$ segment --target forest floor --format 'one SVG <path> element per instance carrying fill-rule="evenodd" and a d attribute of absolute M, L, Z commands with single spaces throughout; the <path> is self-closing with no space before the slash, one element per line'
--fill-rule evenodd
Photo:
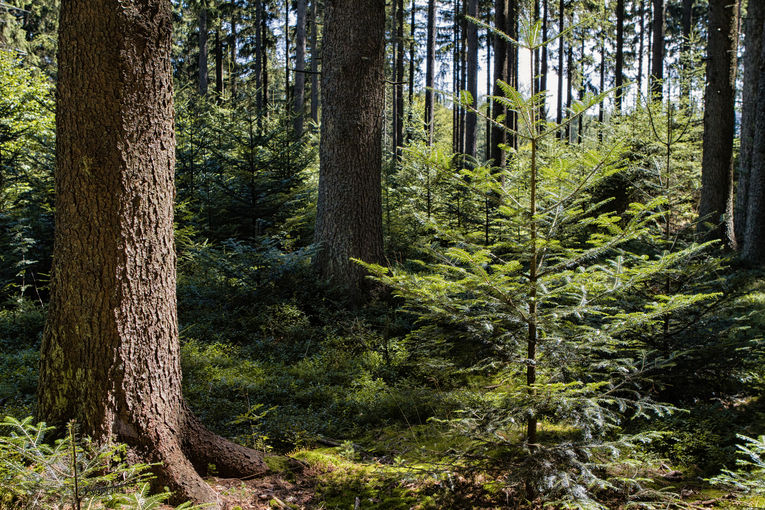
<path fill-rule="evenodd" d="M 282 509 L 305 510 L 353 509 L 396 510 L 457 509 L 486 510 L 494 509 L 537 510 L 558 508 L 514 499 L 511 491 L 497 490 L 497 480 L 481 474 L 470 479 L 456 474 L 449 480 L 439 480 L 430 474 L 410 472 L 410 468 L 394 467 L 376 460 L 365 461 L 345 459 L 342 447 L 299 451 L 287 456 L 272 456 L 269 461 L 273 474 L 251 479 L 227 479 L 212 477 L 207 480 L 223 497 L 230 510 L 265 510 Z M 727 491 L 711 488 L 700 479 L 686 480 L 683 474 L 661 464 L 652 472 L 657 489 L 675 492 L 680 497 L 665 507 L 692 510 L 748 510 L 765 509 L 765 497 L 748 497 Z M 613 501 L 608 508 L 615 510 L 628 508 L 623 502 Z"/>

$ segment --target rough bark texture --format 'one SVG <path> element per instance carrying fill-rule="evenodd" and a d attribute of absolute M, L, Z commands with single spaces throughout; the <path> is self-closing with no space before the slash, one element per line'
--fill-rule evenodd
<path fill-rule="evenodd" d="M 466 21 L 467 57 L 467 90 L 472 97 L 472 103 L 466 112 L 465 129 L 465 154 L 473 158 L 477 157 L 477 115 L 474 110 L 477 106 L 478 90 L 478 33 L 476 24 L 471 21 Z M 474 18 L 478 17 L 478 0 L 468 0 L 467 5 L 467 14 Z"/>
<path fill-rule="evenodd" d="M 653 21 L 652 26 L 653 30 L 650 90 L 653 99 L 661 101 L 663 96 L 664 58 L 665 32 L 665 5 L 664 0 L 652 0 L 653 10 Z"/>
<path fill-rule="evenodd" d="M 738 0 L 711 0 L 709 4 L 709 31 L 707 47 L 706 81 L 702 167 L 702 187 L 699 214 L 702 221 L 698 227 L 708 238 L 719 239 L 730 247 L 735 247 L 735 238 L 733 224 L 733 142 L 735 130 L 735 100 L 736 58 L 738 35 Z M 710 222 L 714 227 L 708 228 Z"/>
<path fill-rule="evenodd" d="M 294 133 L 299 137 L 303 135 L 303 131 L 305 93 L 305 72 L 306 32 L 306 0 L 297 0 L 296 48 L 295 55 L 295 61 L 294 100 L 293 112 L 295 116 L 293 124 Z"/>
<path fill-rule="evenodd" d="M 207 7 L 204 1 L 200 6 L 199 19 L 199 51 L 198 64 L 199 68 L 198 73 L 198 87 L 201 95 L 205 95 L 208 90 L 208 50 L 207 45 L 208 37 L 207 14 Z"/>
<path fill-rule="evenodd" d="M 754 148 L 755 126 L 758 119 L 757 108 L 759 82 L 761 73 L 761 41 L 765 19 L 765 2 L 750 2 L 747 9 L 747 14 L 744 27 L 744 69 L 741 114 L 740 150 L 734 218 L 736 236 L 744 243 L 745 238 L 744 234 L 747 222 L 748 206 L 749 182 Z"/>
<path fill-rule="evenodd" d="M 748 177 L 747 194 L 747 211 L 741 252 L 742 258 L 752 264 L 761 266 L 765 265 L 765 18 L 760 5 L 760 10 L 749 12 L 749 16 L 756 17 L 755 22 L 759 23 L 760 53 L 757 70 L 757 93 L 752 145 L 750 173 Z M 747 33 L 747 51 L 749 48 L 749 37 Z"/>
<path fill-rule="evenodd" d="M 325 29 L 323 41 L 322 114 L 320 153 L 320 174 L 315 239 L 319 247 L 315 261 L 316 268 L 321 276 L 354 291 L 361 290 L 365 271 L 351 260 L 351 256 L 369 262 L 381 263 L 383 259 L 381 188 L 381 141 L 384 92 L 384 46 L 385 0 L 328 0 L 325 6 Z"/>
<path fill-rule="evenodd" d="M 435 55 L 436 32 L 435 25 L 436 19 L 435 4 L 435 0 L 428 0 L 427 23 L 426 71 L 425 110 L 425 127 L 427 135 L 428 144 L 432 146 L 434 131 L 434 95 Z"/>
<path fill-rule="evenodd" d="M 76 418 L 83 432 L 101 441 L 125 441 L 142 460 L 164 463 L 156 468 L 159 484 L 171 487 L 177 500 L 217 501 L 217 495 L 198 475 L 191 462 L 204 466 L 214 451 L 214 462 L 221 472 L 253 475 L 268 470 L 256 453 L 209 434 L 188 412 L 182 397 L 175 289 L 175 255 L 173 241 L 174 147 L 172 77 L 170 60 L 171 4 L 164 0 L 71 0 L 62 2 L 59 38 L 59 70 L 57 116 L 56 227 L 50 307 L 41 349 L 38 408 L 39 418 L 57 426 Z"/>
<path fill-rule="evenodd" d="M 237 89 L 237 47 L 238 41 L 237 28 L 238 18 L 236 13 L 232 11 L 231 20 L 231 30 L 229 43 L 230 57 L 230 72 L 229 79 L 230 83 L 229 87 L 231 92 L 231 98 L 236 99 Z"/>

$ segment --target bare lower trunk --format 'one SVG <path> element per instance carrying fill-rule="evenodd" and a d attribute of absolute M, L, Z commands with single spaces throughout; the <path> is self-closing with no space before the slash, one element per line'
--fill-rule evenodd
<path fill-rule="evenodd" d="M 106 0 L 88 2 L 63 2 L 61 11 L 57 125 L 56 228 L 50 307 L 41 349 L 38 412 L 41 419 L 58 426 L 76 418 L 83 432 L 100 441 L 124 441 L 141 460 L 162 463 L 154 468 L 160 484 L 170 486 L 176 501 L 218 502 L 217 495 L 201 478 L 191 463 L 203 458 L 227 472 L 252 475 L 267 471 L 265 464 L 254 451 L 244 455 L 243 449 L 209 433 L 188 413 L 181 392 L 180 348 L 178 340 L 175 287 L 176 279 L 173 237 L 174 149 L 172 74 L 170 61 L 171 3 L 158 0 L 124 0 L 119 8 Z M 196 444 L 201 437 L 218 446 L 182 448 L 184 443 Z"/>
<path fill-rule="evenodd" d="M 352 261 L 351 257 L 374 263 L 381 263 L 383 258 L 381 188 L 381 143 L 384 88 L 384 34 L 385 0 L 328 0 L 325 9 L 325 29 L 323 43 L 321 158 L 315 240 L 319 247 L 314 264 L 321 276 L 356 293 L 362 288 L 365 271 Z"/>

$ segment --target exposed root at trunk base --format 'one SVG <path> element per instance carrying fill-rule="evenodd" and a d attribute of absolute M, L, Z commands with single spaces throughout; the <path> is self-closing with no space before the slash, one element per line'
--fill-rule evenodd
<path fill-rule="evenodd" d="M 190 410 L 185 407 L 186 425 L 182 440 L 183 451 L 199 473 L 206 474 L 209 466 L 214 465 L 218 476 L 243 478 L 261 475 L 267 472 L 268 468 L 260 453 L 232 442 L 213 433 L 203 426 Z"/>
<path fill-rule="evenodd" d="M 184 406 L 184 426 L 180 434 L 173 434 L 169 437 L 156 430 L 153 435 L 157 440 L 158 446 L 144 446 L 150 450 L 145 457 L 159 463 L 153 470 L 156 475 L 155 488 L 160 489 L 167 487 L 172 493 L 171 504 L 179 504 L 186 501 L 211 504 L 213 509 L 222 510 L 226 508 L 224 501 L 202 478 L 207 472 L 210 465 L 214 464 L 218 475 L 233 478 L 255 477 L 268 473 L 268 468 L 260 453 L 227 440 L 211 432 L 201 424 L 188 408 Z"/>

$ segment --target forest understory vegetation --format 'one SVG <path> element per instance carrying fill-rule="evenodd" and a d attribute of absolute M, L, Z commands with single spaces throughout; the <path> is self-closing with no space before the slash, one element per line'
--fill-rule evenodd
<path fill-rule="evenodd" d="M 698 218 L 704 114 L 687 101 L 637 99 L 633 110 L 606 118 L 596 112 L 615 91 L 582 92 L 557 122 L 540 115 L 545 95 L 503 81 L 494 103 L 507 109 L 500 117 L 478 108 L 471 93 L 445 97 L 433 107 L 432 134 L 422 131 L 425 94 L 412 94 L 399 146 L 387 152 L 381 178 L 385 264 L 354 262 L 367 273 L 364 299 L 332 281 L 317 278 L 314 261 L 321 247 L 314 242 L 319 174 L 318 125 L 306 121 L 306 133 L 295 134 L 296 115 L 279 102 L 263 105 L 261 85 L 240 74 L 230 95 L 199 95 L 188 47 L 174 48 L 176 165 L 175 238 L 180 349 L 184 399 L 206 428 L 264 454 L 269 474 L 226 480 L 210 464 L 206 479 L 231 509 L 269 508 L 320 509 L 765 508 L 765 272 L 704 232 L 704 223 L 716 227 L 715 218 Z M 152 485 L 152 465 L 132 462 L 124 444 L 98 444 L 79 432 L 77 421 L 57 430 L 36 421 L 40 351 L 48 308 L 53 241 L 55 133 L 53 87 L 44 65 L 0 52 L 0 418 L 0 508 L 169 508 L 170 494 Z M 453 150 L 453 113 L 459 110 L 477 115 L 476 139 L 488 148 L 493 126 L 504 130 L 504 166 Z M 510 42 L 533 59 L 542 48 L 542 23 L 527 22 Z M 272 80 L 289 80 L 288 70 L 272 67 Z M 562 36 L 574 38 L 587 22 L 585 17 Z M 174 508 L 204 508 L 187 503 Z"/>

